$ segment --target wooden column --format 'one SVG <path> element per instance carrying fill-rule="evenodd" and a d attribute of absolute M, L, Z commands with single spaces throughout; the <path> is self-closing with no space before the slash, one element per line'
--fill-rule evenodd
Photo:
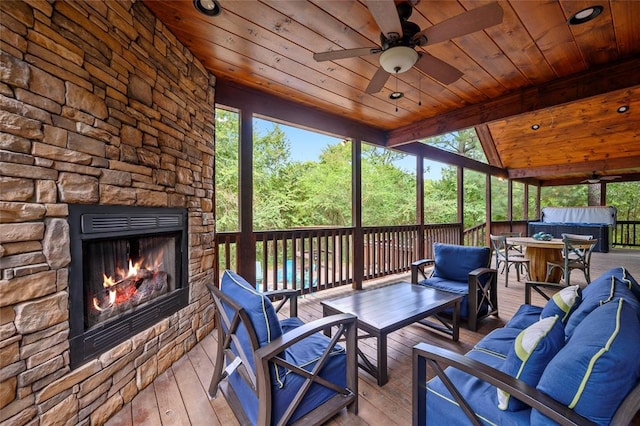
<path fill-rule="evenodd" d="M 362 289 L 362 284 L 364 276 L 364 239 L 362 225 L 362 176 L 361 141 L 358 139 L 352 141 L 352 222 L 354 227 L 353 246 L 353 254 L 352 273 L 353 279 L 352 288 L 357 290 Z"/>
<path fill-rule="evenodd" d="M 491 183 L 491 175 L 486 173 L 486 186 L 485 190 L 486 206 L 486 216 L 487 232 L 485 238 L 485 245 L 489 246 L 491 245 L 490 241 L 490 237 L 489 235 L 491 231 L 491 216 L 492 216 L 491 212 L 492 208 L 491 191 L 492 186 Z"/>
<path fill-rule="evenodd" d="M 459 243 L 463 245 L 464 231 L 464 168 L 460 166 L 457 166 L 457 220 L 461 225 L 460 233 L 459 238 Z"/>
<path fill-rule="evenodd" d="M 253 116 L 252 111 L 245 109 L 240 112 L 239 153 L 239 196 L 240 234 L 237 246 L 237 256 L 238 273 L 242 276 L 250 283 L 255 282 L 255 265 L 256 257 L 255 242 L 253 232 Z"/>
<path fill-rule="evenodd" d="M 417 256 L 415 260 L 426 258 L 425 247 L 425 237 L 424 204 L 424 157 L 421 155 L 416 155 L 416 162 L 416 216 L 419 232 L 419 237 L 417 243 Z"/>

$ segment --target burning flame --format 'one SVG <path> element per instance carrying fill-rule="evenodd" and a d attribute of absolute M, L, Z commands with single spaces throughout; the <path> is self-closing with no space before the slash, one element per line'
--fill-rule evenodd
<path fill-rule="evenodd" d="M 93 305 L 95 309 L 101 312 L 111 308 L 114 304 L 128 299 L 133 296 L 136 292 L 135 286 L 131 286 L 123 291 L 118 291 L 117 285 L 128 279 L 137 277 L 144 262 L 144 258 L 134 264 L 130 258 L 127 271 L 117 268 L 117 274 L 121 277 L 118 281 L 114 277 L 103 274 L 103 286 L 108 292 L 108 303 L 104 306 L 100 306 L 100 300 L 96 297 L 93 298 Z M 158 270 L 163 264 L 159 261 L 162 257 L 162 251 L 160 251 L 150 267 L 146 265 L 143 269 L 154 272 Z"/>

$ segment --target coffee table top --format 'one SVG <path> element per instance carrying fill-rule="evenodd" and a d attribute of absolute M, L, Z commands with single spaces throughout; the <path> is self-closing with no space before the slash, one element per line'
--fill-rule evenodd
<path fill-rule="evenodd" d="M 322 305 L 335 312 L 352 313 L 358 317 L 359 327 L 364 329 L 371 328 L 381 332 L 387 329 L 394 330 L 403 324 L 407 325 L 425 317 L 430 312 L 436 313 L 442 310 L 445 305 L 449 306 L 462 299 L 462 295 L 458 295 L 406 282 L 401 282 L 373 289 L 355 292 L 351 295 L 321 302 Z"/>

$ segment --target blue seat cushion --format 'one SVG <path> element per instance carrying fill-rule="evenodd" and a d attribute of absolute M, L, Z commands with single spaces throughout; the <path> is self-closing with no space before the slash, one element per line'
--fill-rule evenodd
<path fill-rule="evenodd" d="M 433 276 L 455 281 L 464 282 L 468 282 L 468 274 L 474 270 L 481 267 L 486 267 L 489 265 L 491 252 L 489 247 L 476 247 L 435 243 L 433 245 L 435 263 Z"/>
<path fill-rule="evenodd" d="M 575 330 L 566 344 L 548 364 L 538 384 L 538 389 L 592 421 L 601 424 L 609 424 L 621 401 L 640 380 L 640 357 L 629 354 L 640 354 L 640 322 L 631 304 L 622 298 L 617 298 L 606 303 L 589 313 Z M 550 420 L 535 410 L 532 414 L 532 423 Z"/>
<path fill-rule="evenodd" d="M 506 323 L 504 327 L 509 328 L 515 328 L 521 330 L 526 328 L 539 320 L 543 308 L 537 306 L 526 304 L 522 304 L 518 309 L 511 319 Z"/>
<path fill-rule="evenodd" d="M 310 372 L 315 368 L 318 361 L 324 351 L 328 346 L 330 342 L 329 338 L 320 333 L 316 333 L 288 348 L 285 353 L 285 359 L 292 364 L 301 367 Z M 295 396 L 304 382 L 305 378 L 286 369 L 282 385 L 273 391 L 274 400 L 272 408 L 275 423 L 282 417 L 288 404 Z M 328 359 L 320 371 L 319 375 L 330 382 L 342 387 L 346 386 L 346 352 L 342 346 L 336 345 L 332 350 Z M 334 396 L 336 392 L 314 382 L 291 418 L 291 423 Z"/>
<path fill-rule="evenodd" d="M 436 289 L 464 296 L 460 304 L 460 317 L 464 319 L 468 318 L 469 311 L 468 300 L 468 290 L 469 286 L 467 281 L 461 282 L 454 281 L 440 277 L 433 277 L 420 281 L 419 284 Z M 452 309 L 448 309 L 442 312 L 447 315 L 451 315 L 453 311 Z M 484 312 L 486 312 L 486 308 L 485 306 Z M 483 314 L 482 310 L 479 314 Z"/>
<path fill-rule="evenodd" d="M 288 405 L 303 384 L 305 378 L 279 366 L 278 371 L 280 375 L 276 378 L 272 373 L 272 408 L 273 424 L 277 423 L 282 417 Z M 329 338 L 320 333 L 316 333 L 295 344 L 287 349 L 284 354 L 285 360 L 308 371 L 313 371 L 320 357 L 330 342 Z M 346 386 L 346 352 L 342 346 L 336 345 L 333 349 L 327 361 L 321 370 L 319 375 L 331 382 L 343 387 Z M 228 377 L 229 382 L 242 404 L 244 410 L 253 425 L 257 423 L 258 400 L 255 394 L 236 371 Z M 314 383 L 310 388 L 290 420 L 291 424 L 335 395 L 336 392 L 321 385 Z M 298 317 L 292 317 L 280 320 L 280 327 L 284 334 L 304 324 Z"/>
<path fill-rule="evenodd" d="M 496 400 L 496 387 L 474 377 L 453 368 L 446 368 L 446 374 L 470 405 L 473 411 L 479 416 L 482 423 L 486 425 L 529 425 L 530 409 L 513 412 L 506 412 L 498 408 L 497 404 L 489 402 Z M 427 388 L 426 409 L 427 425 L 468 425 L 469 421 L 459 406 L 439 378 L 434 378 L 428 382 Z M 465 355 L 469 357 L 498 369 L 503 362 L 503 358 L 492 354 L 474 349 Z"/>
<path fill-rule="evenodd" d="M 543 309 L 540 315 L 541 318 L 551 317 L 557 315 L 563 323 L 566 323 L 570 315 L 578 306 L 581 300 L 581 291 L 579 285 L 574 285 L 562 289 L 554 294 L 546 304 Z"/>
<path fill-rule="evenodd" d="M 543 318 L 520 332 L 513 342 L 505 360 L 500 369 L 504 372 L 532 386 L 536 386 L 546 366 L 564 345 L 564 328 L 558 315 Z M 514 398 L 506 391 L 498 389 L 497 394 L 498 406 L 501 410 L 516 411 L 529 408 L 526 404 Z"/>

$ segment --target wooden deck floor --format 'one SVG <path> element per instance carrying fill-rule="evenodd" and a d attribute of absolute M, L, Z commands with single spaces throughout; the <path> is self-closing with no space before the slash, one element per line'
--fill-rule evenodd
<path fill-rule="evenodd" d="M 454 343 L 448 338 L 439 336 L 419 325 L 411 325 L 391 334 L 389 338 L 389 382 L 383 387 L 377 386 L 375 379 L 363 371 L 359 371 L 359 414 L 355 416 L 345 410 L 330 421 L 328 425 L 411 425 L 411 347 L 420 342 L 429 342 L 462 353 L 468 352 L 483 335 L 504 324 L 524 301 L 524 284 L 516 281 L 515 273 L 511 274 L 508 288 L 504 288 L 504 277 L 499 277 L 499 300 L 500 318 L 493 318 L 482 321 L 478 332 L 472 332 L 461 326 L 460 342 Z M 117 414 L 108 421 L 107 426 L 145 425 L 238 425 L 237 421 L 223 397 L 209 401 L 206 393 L 211 377 L 215 355 L 216 343 L 213 332 L 140 393 Z M 625 266 L 635 278 L 640 278 L 640 250 L 616 249 L 609 253 L 594 253 L 592 261 L 592 277 L 596 277 L 609 268 L 616 266 Z M 320 301 L 350 293 L 350 287 L 333 289 L 299 299 L 299 315 L 304 322 L 322 317 Z M 375 347 L 373 339 L 359 340 L 359 346 L 367 353 L 375 358 Z M 578 270 L 572 276 L 572 283 L 584 285 L 585 281 Z M 365 283 L 366 287 L 383 284 L 379 281 Z M 393 277 L 393 281 L 410 279 L 406 276 Z"/>

